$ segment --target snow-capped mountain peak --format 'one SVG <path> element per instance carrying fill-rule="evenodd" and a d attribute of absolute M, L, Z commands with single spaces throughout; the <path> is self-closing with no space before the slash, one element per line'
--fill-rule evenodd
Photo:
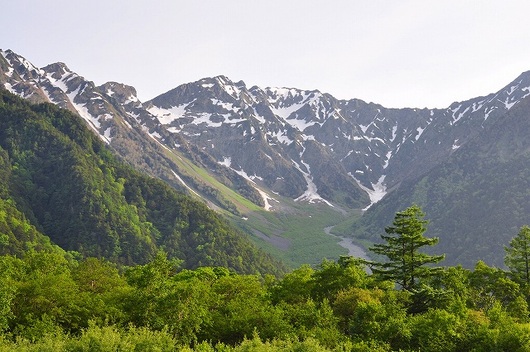
<path fill-rule="evenodd" d="M 379 200 L 385 192 L 407 179 L 418 176 L 454 153 L 485 128 L 530 95 L 530 72 L 525 72 L 513 82 L 496 93 L 452 104 L 447 109 L 388 109 L 380 105 L 356 99 L 340 100 L 316 90 L 274 87 L 261 88 L 256 86 L 248 88 L 243 81 L 235 82 L 221 75 L 181 85 L 147 102 L 139 102 L 135 88 L 120 83 L 110 82 L 98 87 L 72 71 L 63 63 L 55 63 L 39 69 L 22 57 L 10 51 L 0 51 L 1 67 L 0 83 L 12 92 L 37 101 L 49 101 L 79 113 L 106 142 L 112 144 L 112 138 L 118 131 L 115 120 L 119 120 L 130 130 L 135 123 L 157 143 L 169 149 L 192 145 L 223 166 L 241 174 L 252 175 L 262 189 L 299 200 L 319 199 L 325 203 L 363 208 Z M 223 165 L 227 157 L 231 159 L 231 166 Z"/>

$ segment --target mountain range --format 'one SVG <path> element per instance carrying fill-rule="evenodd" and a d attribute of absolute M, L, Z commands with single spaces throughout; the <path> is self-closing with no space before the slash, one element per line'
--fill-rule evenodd
<path fill-rule="evenodd" d="M 341 100 L 317 90 L 302 90 L 293 88 L 247 87 L 243 81 L 235 82 L 222 75 L 181 85 L 146 102 L 140 102 L 134 88 L 121 83 L 109 82 L 99 86 L 72 71 L 62 62 L 39 68 L 15 52 L 0 50 L 0 86 L 34 103 L 50 102 L 80 115 L 90 127 L 115 153 L 135 167 L 167 182 L 175 188 L 206 201 L 211 207 L 227 215 L 259 239 L 288 251 L 289 243 L 282 242 L 282 229 L 268 233 L 264 228 L 271 216 L 288 217 L 302 204 L 319 209 L 328 208 L 343 216 L 344 223 L 336 227 L 336 233 L 354 238 L 364 244 L 377 241 L 385 226 L 389 225 L 394 213 L 416 202 L 424 209 L 430 222 L 427 235 L 440 236 L 440 245 L 434 250 L 446 252 L 448 264 L 460 263 L 469 267 L 479 259 L 495 265 L 502 265 L 504 247 L 522 224 L 530 223 L 530 201 L 527 196 L 528 184 L 526 136 L 530 131 L 527 121 L 530 113 L 530 72 L 525 72 L 497 92 L 452 104 L 445 109 L 389 108 L 357 99 Z M 261 225 L 245 220 L 253 217 L 269 217 Z"/>

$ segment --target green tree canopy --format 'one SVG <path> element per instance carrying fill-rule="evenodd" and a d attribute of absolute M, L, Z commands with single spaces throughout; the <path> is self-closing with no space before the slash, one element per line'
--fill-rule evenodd
<path fill-rule="evenodd" d="M 519 233 L 510 241 L 509 246 L 505 246 L 506 255 L 505 256 L 505 264 L 510 270 L 516 281 L 525 285 L 530 285 L 530 227 L 526 225 L 521 227 Z"/>
<path fill-rule="evenodd" d="M 438 269 L 426 266 L 426 264 L 437 263 L 443 259 L 445 255 L 430 255 L 420 252 L 419 249 L 425 246 L 433 246 L 438 242 L 438 238 L 427 238 L 424 235 L 428 221 L 423 219 L 425 215 L 419 206 L 413 205 L 405 210 L 397 213 L 394 218 L 393 225 L 385 228 L 386 235 L 380 235 L 386 243 L 375 244 L 370 250 L 376 253 L 387 257 L 389 261 L 382 263 L 373 263 L 372 272 L 384 280 L 392 280 L 402 287 L 402 289 L 413 292 L 419 288 L 419 280 L 425 278 L 432 276 Z"/>

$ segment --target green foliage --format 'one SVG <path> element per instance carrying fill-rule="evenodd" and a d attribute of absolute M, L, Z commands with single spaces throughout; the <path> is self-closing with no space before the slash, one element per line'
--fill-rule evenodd
<path fill-rule="evenodd" d="M 510 242 L 508 247 L 505 247 L 506 256 L 505 257 L 505 263 L 511 272 L 516 281 L 524 285 L 529 286 L 530 284 L 530 227 L 526 225 L 521 228 L 519 232 Z"/>
<path fill-rule="evenodd" d="M 315 270 L 308 265 L 304 265 L 299 268 L 286 275 L 281 281 L 277 283 L 270 289 L 271 293 L 271 298 L 274 303 L 285 302 L 289 304 L 293 304 L 305 302 L 311 298 L 314 291 L 314 286 L 315 286 L 313 277 L 315 274 Z"/>
<path fill-rule="evenodd" d="M 0 254 L 5 254 L 9 253 L 13 254 L 22 255 L 24 251 L 30 248 L 37 250 L 60 251 L 58 247 L 53 245 L 48 238 L 40 233 L 29 221 L 24 214 L 17 209 L 14 201 L 10 199 L 4 199 L 0 198 Z"/>
<path fill-rule="evenodd" d="M 63 351 L 99 351 L 103 352 L 114 351 L 147 351 L 168 352 L 176 350 L 177 345 L 170 335 L 163 331 L 155 331 L 144 328 L 137 328 L 130 326 L 124 329 L 113 326 L 103 326 L 101 327 L 91 323 L 87 329 L 83 330 L 80 336 L 76 337 L 72 337 L 60 332 L 56 332 L 47 334 L 37 341 L 19 338 L 15 343 L 7 340 L 0 340 L 0 351 L 33 351 L 37 352 L 48 351 L 52 352 Z"/>
<path fill-rule="evenodd" d="M 1 256 L 0 259 L 0 332 L 8 329 L 10 320 L 13 318 L 12 307 L 12 303 L 15 296 L 16 290 L 15 286 L 16 282 L 16 278 L 21 265 L 20 260 L 10 256 Z"/>
<path fill-rule="evenodd" d="M 443 259 L 444 255 L 431 256 L 424 253 L 418 252 L 421 247 L 434 245 L 438 242 L 438 238 L 428 238 L 423 235 L 426 230 L 425 226 L 427 221 L 423 220 L 424 214 L 418 206 L 414 205 L 405 210 L 396 214 L 393 225 L 385 228 L 386 235 L 381 235 L 382 239 L 387 243 L 380 244 L 376 244 L 370 249 L 375 253 L 386 256 L 389 260 L 383 263 L 373 263 L 372 271 L 384 280 L 390 280 L 396 282 L 402 289 L 412 292 L 419 289 L 420 280 L 433 276 L 439 270 L 426 266 L 426 264 L 437 263 Z"/>
<path fill-rule="evenodd" d="M 342 330 L 351 336 L 355 341 L 367 341 L 377 336 L 381 341 L 385 341 L 391 343 L 395 346 L 401 346 L 404 342 L 408 340 L 410 333 L 406 324 L 406 310 L 403 303 L 406 299 L 406 294 L 396 292 L 392 290 L 388 291 L 382 290 L 377 288 L 373 289 L 365 289 L 354 287 L 341 291 L 338 295 L 334 305 L 334 309 L 336 313 L 341 319 Z"/>
<path fill-rule="evenodd" d="M 375 275 L 366 272 L 358 260 L 346 256 L 337 262 L 324 261 L 316 268 L 304 266 L 281 278 L 239 274 L 222 267 L 203 267 L 196 269 L 183 269 L 180 261 L 167 258 L 165 253 L 159 252 L 152 261 L 120 271 L 116 265 L 106 260 L 93 258 L 77 260 L 67 253 L 50 252 L 29 250 L 20 258 L 9 255 L 0 256 L 0 351 L 280 351 L 525 351 L 529 349 L 530 333 L 525 291 L 504 271 L 479 262 L 473 271 L 456 267 L 445 268 L 439 275 L 430 278 L 428 287 L 445 292 L 447 297 L 425 311 L 411 313 L 409 307 L 416 294 L 403 290 L 397 290 L 392 283 L 375 280 Z"/>
<path fill-rule="evenodd" d="M 367 287 L 370 280 L 367 275 L 363 262 L 352 257 L 342 256 L 337 263 L 325 260 L 320 265 L 320 269 L 313 275 L 314 285 L 312 289 L 314 298 L 320 300 L 325 298 L 332 301 L 338 292 L 346 287 Z"/>
<path fill-rule="evenodd" d="M 522 291 L 519 284 L 511 280 L 503 270 L 487 266 L 484 262 L 479 261 L 476 265 L 474 270 L 469 276 L 470 298 L 474 308 L 483 310 L 487 312 L 492 309 L 497 305 L 501 305 L 505 309 L 511 312 L 514 317 L 522 319 L 524 321 L 528 321 L 528 306 L 524 297 L 524 291 Z"/>

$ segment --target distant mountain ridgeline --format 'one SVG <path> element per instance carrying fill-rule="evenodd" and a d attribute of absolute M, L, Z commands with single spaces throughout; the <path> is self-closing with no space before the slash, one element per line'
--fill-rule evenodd
<path fill-rule="evenodd" d="M 138 101 L 135 88 L 111 81 L 99 86 L 68 69 L 65 64 L 55 63 L 39 69 L 15 52 L 0 50 L 0 84 L 13 93 L 33 102 L 50 102 L 80 115 L 90 127 L 110 149 L 133 166 L 165 181 L 173 187 L 205 201 L 210 207 L 233 219 L 259 238 L 282 237 L 289 230 L 270 221 L 276 214 L 282 223 L 293 214 L 293 205 L 324 206 L 349 214 L 363 214 L 359 221 L 351 221 L 335 228 L 336 233 L 374 242 L 396 212 L 416 203 L 422 207 L 431 221 L 427 234 L 440 236 L 440 246 L 447 254 L 446 264 L 462 263 L 468 266 L 481 259 L 491 264 L 502 265 L 502 246 L 522 224 L 529 223 L 526 174 L 527 157 L 522 136 L 530 134 L 530 127 L 526 123 L 529 114 L 530 72 L 525 72 L 497 92 L 452 104 L 445 109 L 390 108 L 356 99 L 340 100 L 316 90 L 311 91 L 291 88 L 251 87 L 223 76 L 212 77 L 181 85 L 147 102 Z M 289 239 L 290 245 L 280 250 L 294 252 L 307 245 L 305 241 L 298 247 Z M 322 221 L 319 225 L 323 237 L 325 227 L 336 224 Z M 298 210 L 298 217 L 308 207 Z"/>
<path fill-rule="evenodd" d="M 104 257 L 123 264 L 139 264 L 152 260 L 158 251 L 163 250 L 171 257 L 182 259 L 185 267 L 193 268 L 204 265 L 221 266 L 245 273 L 261 272 L 276 273 L 282 270 L 281 265 L 249 243 L 245 237 L 203 204 L 179 193 L 161 181 L 141 174 L 122 162 L 117 161 L 100 139 L 88 129 L 82 119 L 68 111 L 51 104 L 32 105 L 4 90 L 0 90 L 0 215 L 1 248 L 2 252 L 19 253 L 31 247 L 52 247 L 50 241 L 64 249 L 80 252 L 84 256 Z"/>

